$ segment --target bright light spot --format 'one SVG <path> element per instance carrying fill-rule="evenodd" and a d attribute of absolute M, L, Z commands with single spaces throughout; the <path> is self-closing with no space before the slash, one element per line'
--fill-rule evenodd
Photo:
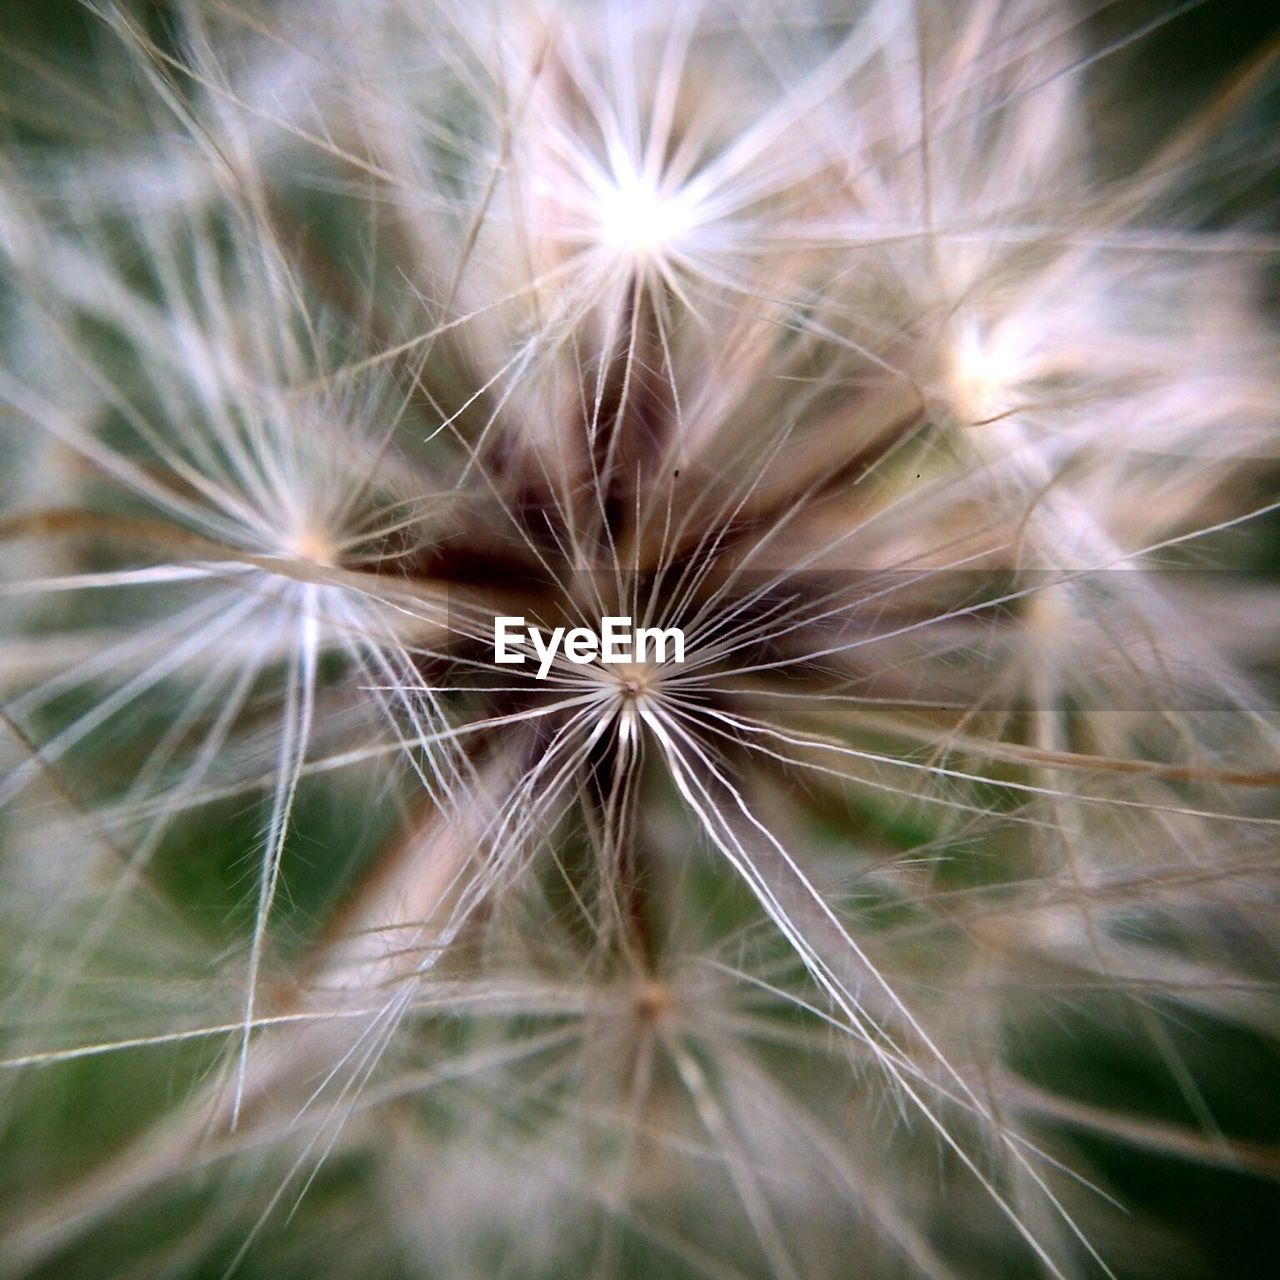
<path fill-rule="evenodd" d="M 287 552 L 298 559 L 309 561 L 318 565 L 331 566 L 336 562 L 337 548 L 323 535 L 311 530 L 301 530 L 291 538 L 286 548 Z"/>
<path fill-rule="evenodd" d="M 596 214 L 601 244 L 621 254 L 636 259 L 657 259 L 669 250 L 693 225 L 693 211 L 688 200 L 680 191 L 665 194 L 652 183 L 628 167 L 623 173 L 614 175 L 614 184 L 600 193 Z"/>
<path fill-rule="evenodd" d="M 966 324 L 959 332 L 949 351 L 947 377 L 951 402 L 958 417 L 963 421 L 976 423 L 988 421 L 1009 411 L 1013 406 L 1012 388 L 1018 381 L 1020 372 L 1015 354 L 982 335 L 975 324 Z"/>

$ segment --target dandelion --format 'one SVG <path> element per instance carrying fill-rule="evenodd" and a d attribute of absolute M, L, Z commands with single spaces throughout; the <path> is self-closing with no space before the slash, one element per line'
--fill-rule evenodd
<path fill-rule="evenodd" d="M 1104 36 L 1105 22 L 1049 4 L 519 4 L 234 5 L 198 0 L 166 10 L 91 4 L 96 116 L 56 141 L 13 112 L 0 213 L 5 576 L 0 581 L 0 849 L 7 962 L 2 1031 L 5 1274 L 890 1276 L 1165 1274 L 1189 1247 L 1226 1269 L 1222 1235 L 1150 1204 L 1125 1168 L 1210 1170 L 1252 1190 L 1279 1173 L 1260 1110 L 1273 1025 L 1277 733 L 1269 670 L 1271 587 L 1247 576 L 1274 510 L 1276 348 L 1257 284 L 1277 245 L 1254 227 L 1241 140 L 1274 80 L 1274 47 L 1243 63 L 1219 94 L 1110 177 L 1097 127 L 1108 67 L 1181 14 Z M 9 55 L 53 109 L 82 97 L 34 45 Z"/>

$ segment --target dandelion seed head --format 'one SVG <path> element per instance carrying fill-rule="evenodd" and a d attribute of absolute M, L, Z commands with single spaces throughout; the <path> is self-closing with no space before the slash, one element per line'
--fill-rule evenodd
<path fill-rule="evenodd" d="M 0 1145 L 0 1271 L 31 1274 L 91 1257 L 99 1232 L 155 1241 L 147 1260 L 173 1272 L 278 1274 L 277 1240 L 355 1274 L 615 1274 L 640 1258 L 694 1274 L 842 1277 L 853 1245 L 867 1274 L 976 1275 L 983 1240 L 1010 1274 L 1076 1275 L 1110 1206 L 1059 1185 L 1092 1172 L 1036 1119 L 1109 1133 L 1113 1119 L 1032 1079 L 1043 1012 L 1069 1023 L 1093 999 L 1188 1105 L 1141 1140 L 1230 1157 L 1177 1024 L 1218 1000 L 1252 1033 L 1273 1034 L 1257 962 L 1275 907 L 1274 812 L 1263 807 L 1280 749 L 1266 668 L 1275 593 L 1259 586 L 1245 629 L 1200 582 L 1168 586 L 1165 559 L 1214 554 L 1265 511 L 1258 460 L 1276 458 L 1274 334 L 1252 299 L 1266 238 L 1213 232 L 1214 165 L 1194 136 L 1103 182 L 1093 173 L 1093 22 L 1046 0 L 759 4 L 315 0 L 307 5 L 182 3 L 157 27 L 119 5 L 89 5 L 120 48 L 120 102 L 147 101 L 123 144 L 6 166 L 0 232 L 7 268 L 0 360 L 3 529 L 18 550 L 2 572 L 0 802 L 23 801 L 22 821 L 0 824 L 1 921 L 19 972 L 0 1005 L 7 1068 L 161 1060 L 191 1082 L 47 1180 L 11 1213 Z M 498 670 L 484 645 L 500 612 L 590 631 L 617 613 L 689 636 L 680 663 L 553 658 Z M 194 1178 L 229 1193 L 180 1240 L 150 1207 Z M 349 1153 L 367 1170 L 317 1199 L 310 1182 Z M 332 1241 L 357 1214 L 373 1231 L 367 1259 Z M 109 989 L 126 1016 L 86 1009 L 83 991 Z M 1245 204 L 1241 146 L 1220 174 Z M 222 857 L 238 909 L 221 909 Z"/>

